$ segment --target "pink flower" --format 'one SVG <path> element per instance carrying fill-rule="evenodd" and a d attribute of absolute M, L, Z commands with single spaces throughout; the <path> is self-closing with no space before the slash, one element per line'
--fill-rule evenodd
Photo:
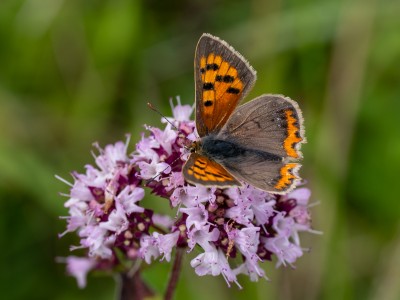
<path fill-rule="evenodd" d="M 206 209 L 205 210 L 205 206 L 200 204 L 199 206 L 195 207 L 185 208 L 181 208 L 180 211 L 187 214 L 188 216 L 186 220 L 186 225 L 189 230 L 191 230 L 192 226 L 194 226 L 194 228 L 199 229 L 203 227 L 207 222 L 208 218 L 208 213 Z"/>
<path fill-rule="evenodd" d="M 164 234 L 159 234 L 158 232 L 154 232 L 153 235 L 156 239 L 156 243 L 161 254 L 165 254 L 164 255 L 162 259 L 164 259 L 169 262 L 171 258 L 171 253 L 174 246 L 176 246 L 179 236 L 179 231 L 177 231 L 172 233 L 163 235 Z"/>
<path fill-rule="evenodd" d="M 112 252 L 111 247 L 115 239 L 114 235 L 108 235 L 107 229 L 94 225 L 84 227 L 79 233 L 79 236 L 82 237 L 81 242 L 82 246 L 89 249 L 89 257 L 98 257 L 106 259 L 110 259 L 113 253 Z"/>
<path fill-rule="evenodd" d="M 200 245 L 203 249 L 208 250 L 212 244 L 210 243 L 217 241 L 219 237 L 220 233 L 220 232 L 217 228 L 213 228 L 211 231 L 211 225 L 206 225 L 198 229 L 195 227 L 191 230 L 188 233 L 188 245 L 191 252 L 196 245 L 196 244 Z"/>
<path fill-rule="evenodd" d="M 136 148 L 136 152 L 133 159 L 136 160 L 140 161 L 140 160 L 149 156 L 156 155 L 156 151 L 153 149 L 157 149 L 160 146 L 158 142 L 152 137 L 144 137 L 144 134 L 142 134 L 142 140 L 137 143 Z"/>
<path fill-rule="evenodd" d="M 286 217 L 284 212 L 283 214 L 282 212 L 277 214 L 276 215 L 273 220 L 272 227 L 276 232 L 279 236 L 287 237 L 287 238 L 291 236 L 292 235 L 295 228 L 295 223 L 294 219 L 290 217 Z"/>
<path fill-rule="evenodd" d="M 140 213 L 144 212 L 144 208 L 137 205 L 136 203 L 141 200 L 143 199 L 145 194 L 144 189 L 138 187 L 130 186 L 126 186 L 118 195 L 116 198 L 116 201 L 121 203 L 122 207 L 126 214 L 129 215 L 132 213 L 136 212 Z"/>
<path fill-rule="evenodd" d="M 216 188 L 206 188 L 202 186 L 189 186 L 179 187 L 178 185 L 170 198 L 173 204 L 173 206 L 177 206 L 179 204 L 183 204 L 187 207 L 193 207 L 198 205 L 204 202 L 214 202 L 215 198 L 216 198 L 215 194 Z M 184 181 L 181 181 L 181 178 L 175 178 L 169 178 L 172 180 L 178 180 L 184 185 Z M 176 185 L 176 181 L 173 181 L 169 184 Z"/>
<path fill-rule="evenodd" d="M 290 242 L 288 238 L 279 236 L 273 238 L 265 239 L 264 244 L 265 248 L 277 255 L 278 261 L 277 266 L 282 265 L 280 264 L 286 265 L 286 263 L 291 265 L 295 262 L 298 257 L 302 256 L 303 252 L 299 246 L 295 244 Z"/>
<path fill-rule="evenodd" d="M 244 274 L 250 277 L 250 280 L 254 282 L 254 281 L 258 281 L 259 278 L 262 278 L 267 279 L 267 278 L 264 271 L 259 265 L 259 260 L 257 259 L 246 259 L 241 265 L 234 270 L 235 275 Z"/>
<path fill-rule="evenodd" d="M 77 280 L 79 288 L 84 288 L 86 285 L 86 281 L 87 273 L 94 268 L 96 264 L 95 260 L 94 260 L 87 258 L 83 258 L 72 256 L 70 256 L 66 258 L 67 267 L 67 271 L 70 275 L 74 276 Z"/>
<path fill-rule="evenodd" d="M 146 261 L 146 263 L 150 264 L 151 263 L 151 259 L 154 258 L 154 259 L 161 255 L 160 254 L 160 253 L 157 240 L 156 238 L 157 237 L 144 235 L 142 237 L 140 242 L 141 246 L 139 251 L 140 255 L 140 257 Z"/>
<path fill-rule="evenodd" d="M 154 214 L 152 218 L 154 224 L 161 226 L 165 228 L 172 228 L 172 227 L 174 224 L 174 220 L 170 217 L 166 215 L 156 214 Z"/>
<path fill-rule="evenodd" d="M 127 229 L 129 225 L 129 222 L 127 218 L 126 212 L 123 207 L 121 203 L 117 200 L 115 204 L 116 209 L 115 209 L 109 214 L 107 222 L 103 222 L 99 224 L 99 227 L 115 233 L 119 234 Z"/>
<path fill-rule="evenodd" d="M 119 167 L 123 164 L 128 163 L 129 160 L 126 155 L 127 151 L 127 147 L 129 143 L 130 137 L 129 135 L 126 142 L 124 143 L 120 141 L 112 145 L 107 145 L 103 150 L 96 142 L 95 146 L 101 155 L 95 156 L 96 163 L 100 169 L 104 174 L 104 175 L 111 174 Z"/>
<path fill-rule="evenodd" d="M 146 179 L 153 179 L 153 178 L 158 181 L 162 173 L 166 173 L 165 174 L 169 173 L 171 169 L 170 169 L 168 164 L 159 160 L 159 158 L 157 155 L 153 155 L 149 162 L 141 161 L 136 163 L 141 170 L 140 173 L 141 178 Z"/>
<path fill-rule="evenodd" d="M 260 229 L 259 227 L 248 227 L 240 230 L 234 230 L 235 234 L 230 239 L 234 241 L 236 245 L 239 249 L 241 253 L 247 257 L 251 257 L 252 255 L 256 255 L 256 253 L 258 249 L 258 245 L 260 241 L 259 237 L 261 237 L 259 233 Z M 230 236 L 229 232 L 228 234 L 228 238 Z"/>
<path fill-rule="evenodd" d="M 171 100 L 170 103 L 173 114 L 173 118 L 169 118 L 170 121 L 176 121 L 178 124 L 184 122 L 192 122 L 189 117 L 192 115 L 194 107 L 189 105 L 181 105 L 180 98 L 177 98 L 178 105 L 174 106 L 173 102 Z M 163 124 L 165 121 L 163 118 L 162 120 Z M 193 124 L 190 125 L 194 126 Z"/>
<path fill-rule="evenodd" d="M 220 250 L 218 250 L 214 247 L 210 247 L 207 251 L 199 255 L 191 261 L 191 265 L 195 270 L 196 274 L 200 276 L 208 275 L 217 276 L 221 274 L 224 278 L 228 285 L 230 286 L 230 282 L 236 282 L 240 288 L 240 286 L 237 281 L 236 276 L 230 267 L 224 253 Z"/>
<path fill-rule="evenodd" d="M 171 125 L 169 124 L 168 123 L 164 131 L 161 130 L 157 128 L 150 128 L 150 130 L 153 134 L 155 139 L 159 144 L 166 152 L 169 156 L 171 154 L 172 150 L 172 145 L 175 141 L 177 137 L 177 133 L 175 130 L 171 129 Z"/>
<path fill-rule="evenodd" d="M 300 230 L 302 229 L 306 231 L 310 228 L 311 221 L 311 217 L 308 208 L 308 202 L 311 195 L 311 191 L 306 188 L 300 188 L 293 191 L 287 195 L 285 195 L 284 199 L 296 199 L 297 205 L 290 212 L 290 216 L 293 217 L 298 225 L 298 229 Z"/>

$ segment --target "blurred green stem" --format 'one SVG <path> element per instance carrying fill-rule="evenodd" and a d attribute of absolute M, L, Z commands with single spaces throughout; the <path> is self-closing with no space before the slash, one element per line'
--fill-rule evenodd
<path fill-rule="evenodd" d="M 177 248 L 173 267 L 170 278 L 168 284 L 167 291 L 166 289 L 164 300 L 169 300 L 173 299 L 173 296 L 178 282 L 181 269 L 183 253 L 184 253 L 184 249 L 182 248 Z"/>
<path fill-rule="evenodd" d="M 128 273 L 119 273 L 118 284 L 119 284 L 117 298 L 119 300 L 142 300 L 146 298 L 155 295 L 150 289 L 143 281 L 140 276 L 140 272 L 135 272 L 135 274 L 131 275 Z"/>

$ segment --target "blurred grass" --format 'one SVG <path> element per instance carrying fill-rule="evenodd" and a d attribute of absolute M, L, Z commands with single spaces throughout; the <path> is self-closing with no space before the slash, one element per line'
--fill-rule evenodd
<path fill-rule="evenodd" d="M 54 178 L 54 173 L 66 178 L 71 170 L 83 171 L 83 164 L 92 163 L 91 144 L 97 140 L 102 145 L 124 138 L 125 133 L 132 133 L 133 142 L 138 140 L 145 124 L 159 125 L 159 117 L 145 107 L 149 100 L 169 115 L 168 98 L 180 95 L 183 102 L 191 104 L 194 100 L 193 65 L 194 48 L 201 33 L 210 32 L 226 40 L 244 55 L 258 72 L 258 81 L 250 96 L 266 93 L 281 93 L 297 100 L 304 111 L 308 142 L 304 148 L 305 159 L 302 174 L 314 191 L 313 199 L 321 204 L 312 209 L 315 228 L 324 232 L 324 236 L 302 235 L 303 246 L 312 248 L 296 265 L 296 269 L 274 269 L 272 264 L 267 264 L 267 275 L 272 281 L 255 284 L 241 279 L 245 290 L 228 289 L 221 278 L 196 278 L 187 258 L 176 299 L 400 299 L 399 281 L 400 203 L 396 187 L 400 162 L 400 136 L 398 112 L 400 108 L 399 62 L 400 58 L 400 5 L 399 1 L 355 0 L 292 1 L 230 0 L 208 1 L 144 1 L 2 0 L 0 6 L 0 190 L 1 291 L 3 299 L 111 299 L 114 293 L 114 281 L 109 277 L 92 275 L 86 290 L 79 290 L 73 278 L 65 276 L 64 266 L 55 263 L 55 257 L 69 255 L 68 246 L 78 241 L 71 234 L 58 241 L 57 234 L 63 231 L 65 224 L 57 216 L 67 214 L 57 193 L 68 189 Z M 145 271 L 144 275 L 159 292 L 164 289 L 169 266 L 164 264 Z M 147 199 L 154 205 L 158 199 Z"/>

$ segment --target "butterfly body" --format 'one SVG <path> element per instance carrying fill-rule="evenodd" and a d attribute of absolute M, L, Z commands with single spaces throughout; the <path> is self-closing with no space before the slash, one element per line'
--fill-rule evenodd
<path fill-rule="evenodd" d="M 220 163 L 229 160 L 234 159 L 243 155 L 246 149 L 239 146 L 235 143 L 220 139 L 215 135 L 207 135 L 206 137 L 202 138 L 201 143 L 201 153 L 206 156 Z"/>
<path fill-rule="evenodd" d="M 199 153 L 217 162 L 223 166 L 227 166 L 231 169 L 234 168 L 235 164 L 241 162 L 243 158 L 251 156 L 257 158 L 258 161 L 282 161 L 281 157 L 270 153 L 254 149 L 241 146 L 237 143 L 233 141 L 225 140 L 218 138 L 218 136 L 209 135 L 201 139 L 201 145 Z"/>
<path fill-rule="evenodd" d="M 305 143 L 303 123 L 301 112 L 296 102 L 286 97 L 279 95 L 263 95 L 245 104 L 237 106 L 252 87 L 256 79 L 256 74 L 254 70 L 243 57 L 225 42 L 209 34 L 203 34 L 199 41 L 196 51 L 195 66 L 196 96 L 196 126 L 200 139 L 194 142 L 191 148 L 191 154 L 183 169 L 183 174 L 187 182 L 209 186 L 227 187 L 241 184 L 241 180 L 263 190 L 281 194 L 290 191 L 300 179 L 297 173 L 300 166 L 296 161 L 302 157 L 300 150 L 301 143 Z"/>

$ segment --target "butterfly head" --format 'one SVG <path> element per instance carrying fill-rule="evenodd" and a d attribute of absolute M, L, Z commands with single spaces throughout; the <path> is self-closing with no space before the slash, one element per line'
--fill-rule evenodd
<path fill-rule="evenodd" d="M 201 142 L 199 141 L 192 141 L 189 145 L 185 147 L 190 153 L 197 153 L 201 151 Z"/>

